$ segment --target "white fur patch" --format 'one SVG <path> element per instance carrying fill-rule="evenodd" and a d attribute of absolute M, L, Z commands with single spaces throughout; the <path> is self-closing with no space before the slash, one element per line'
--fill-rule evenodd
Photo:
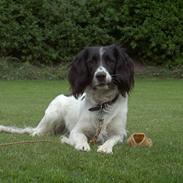
<path fill-rule="evenodd" d="M 102 46 L 99 50 L 100 60 L 100 66 L 102 66 L 102 57 L 105 51 Z"/>

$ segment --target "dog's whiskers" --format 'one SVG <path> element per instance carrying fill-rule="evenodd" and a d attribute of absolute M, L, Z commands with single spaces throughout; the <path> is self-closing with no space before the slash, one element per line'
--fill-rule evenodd
<path fill-rule="evenodd" d="M 120 74 L 112 74 L 111 76 L 113 77 L 120 76 Z"/>
<path fill-rule="evenodd" d="M 120 81 L 116 79 L 113 79 L 113 83 L 116 84 L 120 84 Z"/>

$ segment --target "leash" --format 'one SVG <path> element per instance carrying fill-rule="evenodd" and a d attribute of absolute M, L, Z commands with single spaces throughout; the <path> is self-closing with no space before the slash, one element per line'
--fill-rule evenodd
<path fill-rule="evenodd" d="M 104 120 L 103 117 L 103 110 L 101 109 L 98 114 L 99 116 L 97 123 L 96 133 L 95 134 L 89 142 L 91 144 L 96 144 L 97 142 L 98 137 L 102 129 Z"/>
<path fill-rule="evenodd" d="M 91 112 L 99 111 L 98 112 L 97 125 L 96 132 L 95 134 L 89 142 L 91 143 L 89 144 L 96 144 L 97 142 L 98 137 L 101 131 L 103 126 L 104 120 L 103 116 L 109 105 L 113 105 L 111 104 L 115 103 L 119 96 L 119 94 L 118 94 L 110 101 L 106 102 L 99 104 L 98 104 L 94 107 L 87 109 Z"/>
<path fill-rule="evenodd" d="M 92 112 L 94 111 L 98 111 L 97 125 L 96 132 L 95 134 L 89 142 L 91 144 L 96 144 L 97 142 L 98 137 L 102 129 L 104 120 L 103 117 L 104 109 L 106 109 L 106 104 L 102 103 L 104 104 L 99 104 L 95 107 L 88 109 L 88 110 Z"/>
<path fill-rule="evenodd" d="M 114 99 L 113 99 L 110 101 L 99 104 L 94 107 L 87 109 L 91 112 L 99 111 L 98 112 L 97 125 L 96 132 L 92 139 L 90 141 L 91 144 L 96 144 L 97 142 L 98 137 L 102 129 L 104 121 L 103 116 L 105 112 L 105 110 L 109 107 L 107 106 L 111 105 L 118 99 L 119 95 L 119 94 L 115 96 Z"/>
<path fill-rule="evenodd" d="M 61 144 L 59 142 L 48 140 L 38 140 L 36 141 L 19 141 L 7 143 L 2 143 L 0 144 L 0 148 L 14 145 L 28 144 L 43 143 L 57 143 Z"/>

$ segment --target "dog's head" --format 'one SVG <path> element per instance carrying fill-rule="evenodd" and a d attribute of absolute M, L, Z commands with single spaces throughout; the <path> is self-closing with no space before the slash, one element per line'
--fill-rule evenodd
<path fill-rule="evenodd" d="M 88 47 L 82 50 L 75 58 L 71 65 L 69 76 L 69 80 L 72 90 L 73 96 L 77 97 L 82 94 L 85 90 L 87 86 L 91 86 L 91 87 L 96 89 L 107 88 L 111 85 L 116 85 L 120 93 L 124 96 L 129 93 L 133 86 L 134 82 L 134 68 L 132 60 L 127 54 L 124 49 L 119 46 L 115 45 L 109 45 L 111 46 L 99 47 Z"/>

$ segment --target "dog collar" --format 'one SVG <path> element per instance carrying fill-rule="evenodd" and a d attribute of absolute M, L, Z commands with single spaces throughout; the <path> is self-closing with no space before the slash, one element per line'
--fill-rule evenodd
<path fill-rule="evenodd" d="M 119 96 L 119 94 L 118 94 L 110 101 L 106 102 L 99 104 L 98 104 L 94 107 L 87 109 L 92 112 L 106 109 L 108 105 L 113 105 L 111 104 L 115 103 Z"/>

